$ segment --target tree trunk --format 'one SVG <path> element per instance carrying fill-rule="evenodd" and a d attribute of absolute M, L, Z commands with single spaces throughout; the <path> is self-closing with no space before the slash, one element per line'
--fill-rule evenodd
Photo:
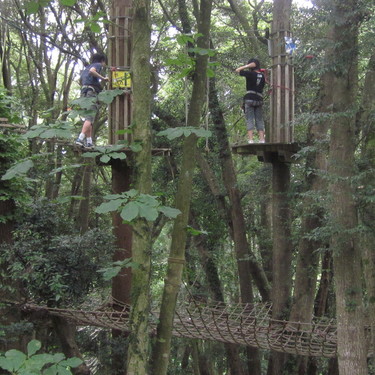
<path fill-rule="evenodd" d="M 371 340 L 372 348 L 375 348 L 375 258 L 374 245 L 375 241 L 374 220 L 375 204 L 369 202 L 367 198 L 371 195 L 375 187 L 375 178 L 372 172 L 374 167 L 375 153 L 375 149 L 374 145 L 375 141 L 374 121 L 371 117 L 371 113 L 374 113 L 375 105 L 375 54 L 373 54 L 370 59 L 363 89 L 362 108 L 361 115 L 359 119 L 359 125 L 363 139 L 362 158 L 362 172 L 365 176 L 363 182 L 366 191 L 363 195 L 363 202 L 361 202 L 360 217 L 362 227 L 365 229 L 361 236 L 361 241 L 362 257 L 364 269 L 364 278 L 366 286 L 367 296 L 367 312 L 369 319 L 369 323 L 371 326 Z M 375 356 L 370 357 L 370 364 L 375 368 Z"/>
<path fill-rule="evenodd" d="M 123 220 L 118 212 L 112 212 L 112 219 L 113 231 L 115 238 L 115 243 L 116 249 L 113 255 L 113 261 L 121 261 L 132 257 L 132 229 L 131 225 L 123 223 Z M 131 305 L 131 279 L 132 273 L 130 268 L 125 268 L 120 271 L 118 275 L 112 279 L 112 287 L 113 309 L 123 311 L 123 304 Z M 127 162 L 115 158 L 112 162 L 112 192 L 115 194 L 120 194 L 130 189 L 132 169 L 129 167 Z M 113 349 L 112 360 L 112 370 L 114 374 L 126 374 L 127 348 L 123 345 L 119 349 L 118 342 L 123 343 L 128 334 L 114 329 L 112 332 L 113 344 L 117 346 Z"/>
<path fill-rule="evenodd" d="M 332 121 L 329 160 L 329 172 L 330 180 L 329 185 L 331 205 L 331 225 L 332 231 L 331 246 L 333 253 L 336 300 L 338 350 L 339 375 L 367 375 L 367 348 L 364 329 L 364 319 L 362 295 L 362 281 L 361 256 L 358 244 L 358 228 L 356 204 L 354 200 L 351 180 L 354 175 L 355 162 L 354 157 L 356 137 L 354 115 L 358 76 L 357 67 L 358 12 L 360 4 L 355 0 L 347 0 L 334 3 L 335 7 L 332 12 L 333 20 L 335 63 L 333 90 L 333 111 L 336 115 Z"/>
<path fill-rule="evenodd" d="M 76 222 L 77 226 L 79 229 L 81 234 L 85 233 L 89 228 L 89 216 L 90 194 L 91 184 L 92 166 L 95 161 L 88 159 L 84 168 L 83 174 L 82 187 L 82 194 L 83 198 L 80 202 L 79 207 L 78 214 Z"/>
<path fill-rule="evenodd" d="M 323 120 L 309 125 L 308 144 L 315 149 L 307 156 L 305 170 L 309 172 L 306 178 L 306 193 L 303 200 L 303 204 L 304 210 L 302 219 L 301 230 L 297 260 L 294 288 L 293 303 L 289 319 L 291 321 L 308 323 L 312 321 L 313 313 L 318 269 L 321 250 L 326 247 L 325 240 L 318 239 L 314 239 L 313 231 L 319 228 L 322 224 L 323 213 L 323 208 L 319 203 L 326 190 L 326 185 L 325 180 L 322 176 L 327 169 L 325 146 L 324 140 L 326 139 L 329 125 L 328 121 Z M 318 113 L 327 113 L 332 103 L 332 89 L 333 75 L 329 72 L 322 76 L 318 108 Z M 298 374 L 305 374 L 307 370 L 307 357 L 293 357 L 292 360 L 297 359 L 297 364 Z"/>
<path fill-rule="evenodd" d="M 57 317 L 53 317 L 53 322 L 56 333 L 60 341 L 63 352 L 67 358 L 76 357 L 83 359 L 82 356 L 76 343 L 75 338 L 76 326 L 69 322 L 64 318 Z M 91 373 L 89 369 L 84 362 L 80 366 L 72 370 L 75 375 L 90 375 Z"/>
<path fill-rule="evenodd" d="M 131 59 L 133 94 L 133 142 L 138 142 L 142 144 L 142 151 L 133 154 L 133 186 L 142 194 L 151 194 L 151 130 L 150 121 L 151 117 L 150 46 L 151 31 L 150 22 L 150 0 L 134 0 L 133 5 L 133 21 L 132 25 L 133 39 L 133 46 Z M 132 281 L 131 290 L 132 304 L 130 318 L 130 328 L 127 371 L 127 375 L 145 375 L 149 373 L 148 365 L 150 341 L 149 337 L 150 281 L 152 244 L 151 237 L 152 229 L 150 223 L 138 218 L 133 227 L 132 259 L 140 267 L 132 269 Z"/>
<path fill-rule="evenodd" d="M 241 202 L 240 192 L 237 186 L 237 180 L 232 158 L 223 114 L 219 105 L 215 84 L 215 80 L 211 79 L 210 84 L 209 107 L 214 124 L 214 128 L 219 145 L 219 156 L 221 160 L 222 175 L 224 185 L 227 191 L 230 204 L 229 209 L 232 227 L 230 232 L 233 236 L 234 245 L 236 254 L 237 263 L 240 286 L 241 303 L 253 303 L 253 295 L 252 282 L 254 281 L 264 301 L 270 300 L 270 287 L 265 274 L 262 268 L 257 262 L 254 255 L 250 250 L 246 235 L 246 227 Z M 254 375 L 261 374 L 259 351 L 255 348 L 246 347 L 248 362 L 248 371 L 252 371 Z"/>
<path fill-rule="evenodd" d="M 223 114 L 218 101 L 215 80 L 211 78 L 210 85 L 209 107 L 214 125 L 214 129 L 219 145 L 219 156 L 221 163 L 223 182 L 226 188 L 230 203 L 230 215 L 233 233 L 233 239 L 237 256 L 241 291 L 242 302 L 249 302 L 252 298 L 252 290 L 251 285 L 253 279 L 262 297 L 263 301 L 270 301 L 270 287 L 266 276 L 263 269 L 256 260 L 255 256 L 251 251 L 247 242 L 245 221 L 241 204 L 241 197 L 237 185 L 236 173 L 235 172 Z"/>
<path fill-rule="evenodd" d="M 223 294 L 218 270 L 212 256 L 217 245 L 213 239 L 206 241 L 206 236 L 201 235 L 193 238 L 195 246 L 200 254 L 200 260 L 205 273 L 210 291 L 216 301 L 225 302 Z M 226 343 L 224 345 L 228 361 L 228 365 L 231 375 L 240 375 L 244 374 L 243 368 L 239 354 L 239 346 L 234 344 Z"/>
<path fill-rule="evenodd" d="M 272 210 L 273 240 L 273 264 L 272 268 L 273 272 L 272 303 L 272 319 L 283 320 L 287 318 L 290 305 L 291 289 L 292 279 L 291 275 L 292 251 L 293 247 L 291 237 L 291 216 L 288 196 L 290 181 L 290 166 L 286 163 L 275 160 L 272 164 L 273 168 L 273 176 L 272 185 L 273 189 Z M 285 354 L 283 353 L 272 351 L 268 370 L 268 374 L 277 375 L 282 374 L 283 368 L 285 361 Z"/>
<path fill-rule="evenodd" d="M 182 212 L 175 220 L 172 233 L 172 240 L 169 259 L 162 300 L 159 323 L 157 330 L 157 339 L 153 356 L 153 366 L 155 375 L 163 375 L 167 373 L 170 352 L 171 338 L 173 326 L 173 321 L 178 292 L 180 287 L 185 259 L 185 249 L 187 236 L 186 227 L 189 221 L 190 205 L 192 190 L 192 185 L 193 175 L 196 163 L 195 157 L 197 137 L 192 133 L 185 140 L 183 146 L 183 152 L 181 169 L 178 184 L 175 207 Z M 199 127 L 204 99 L 206 80 L 206 72 L 208 60 L 207 56 L 198 54 L 196 62 L 196 68 L 194 76 L 193 90 L 188 114 L 187 123 L 187 127 Z M 202 0 L 199 18 L 198 31 L 203 36 L 198 39 L 198 47 L 203 48 L 209 48 L 209 36 L 212 0 Z"/>

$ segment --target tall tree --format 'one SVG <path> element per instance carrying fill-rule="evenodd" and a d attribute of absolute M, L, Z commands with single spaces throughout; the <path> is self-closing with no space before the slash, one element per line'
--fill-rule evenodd
<path fill-rule="evenodd" d="M 355 173 L 355 162 L 354 155 L 356 143 L 355 121 L 357 85 L 358 81 L 357 61 L 358 55 L 358 29 L 362 15 L 361 2 L 356 0 L 349 0 L 341 1 L 336 0 L 332 1 L 332 14 L 334 59 L 331 63 L 334 68 L 333 93 L 333 116 L 331 126 L 331 134 L 329 158 L 329 169 L 330 179 L 329 186 L 332 236 L 331 234 L 331 248 L 333 253 L 336 301 L 338 348 L 339 375 L 364 375 L 368 373 L 367 366 L 367 348 L 364 329 L 364 317 L 363 306 L 361 256 L 358 238 L 358 228 L 356 204 L 353 193 L 352 180 Z"/>
<path fill-rule="evenodd" d="M 365 229 L 361 237 L 361 245 L 364 269 L 364 277 L 368 299 L 367 313 L 369 317 L 371 328 L 371 344 L 375 348 L 375 306 L 375 253 L 373 250 L 373 244 L 375 243 L 374 218 L 375 207 L 370 198 L 375 185 L 374 169 L 375 153 L 374 141 L 375 135 L 375 124 L 373 115 L 375 108 L 375 54 L 372 54 L 370 58 L 364 84 L 361 109 L 359 119 L 359 123 L 363 140 L 361 160 L 361 171 L 364 175 L 364 192 L 361 200 L 360 209 L 360 215 L 361 223 Z M 372 366 L 375 367 L 375 357 L 371 357 Z"/>
<path fill-rule="evenodd" d="M 150 18 L 150 0 L 134 0 L 133 5 L 133 46 L 131 62 L 133 84 L 133 141 L 142 143 L 142 150 L 133 155 L 133 186 L 142 194 L 151 194 L 151 132 L 150 121 L 151 117 L 150 48 L 151 31 Z M 132 270 L 132 283 L 131 288 L 132 304 L 130 316 L 130 324 L 131 332 L 129 339 L 127 375 L 145 375 L 149 373 L 148 365 L 149 355 L 149 320 L 150 296 L 151 244 L 151 231 L 150 222 L 140 219 L 134 224 L 132 240 L 132 259 L 139 266 Z"/>
<path fill-rule="evenodd" d="M 195 159 L 197 136 L 193 133 L 184 140 L 182 160 L 175 203 L 176 208 L 180 210 L 181 214 L 175 219 L 172 234 L 172 241 L 170 249 L 170 253 L 161 306 L 159 322 L 157 330 L 157 339 L 153 356 L 153 366 L 155 375 L 163 375 L 167 373 L 170 353 L 171 338 L 173 326 L 173 320 L 176 306 L 177 298 L 182 278 L 182 274 L 185 257 L 185 251 L 187 236 L 186 228 L 189 222 L 190 206 L 192 191 L 192 182 L 196 161 Z M 208 59 L 208 54 L 198 53 L 196 59 L 196 65 L 194 73 L 194 81 L 187 121 L 187 127 L 199 127 L 201 119 L 203 105 L 204 101 L 206 84 L 207 79 L 206 74 Z M 212 0 L 201 0 L 198 22 L 198 33 L 202 35 L 197 40 L 197 47 L 201 49 L 209 49 L 209 40 Z"/>

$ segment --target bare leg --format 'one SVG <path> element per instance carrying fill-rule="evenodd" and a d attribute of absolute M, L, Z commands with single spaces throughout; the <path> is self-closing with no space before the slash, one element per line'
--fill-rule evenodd
<path fill-rule="evenodd" d="M 258 131 L 259 139 L 260 142 L 263 143 L 264 143 L 265 140 L 264 135 L 265 132 L 263 131 Z"/>
<path fill-rule="evenodd" d="M 248 137 L 249 141 L 252 141 L 253 139 L 253 130 L 248 130 Z"/>
<path fill-rule="evenodd" d="M 84 121 L 82 128 L 82 133 L 85 134 L 86 138 L 91 137 L 92 135 L 92 125 L 90 121 L 86 120 Z"/>

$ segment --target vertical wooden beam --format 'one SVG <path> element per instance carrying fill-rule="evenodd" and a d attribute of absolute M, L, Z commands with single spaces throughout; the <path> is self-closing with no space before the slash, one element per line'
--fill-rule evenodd
<path fill-rule="evenodd" d="M 113 88 L 113 74 L 117 71 L 130 71 L 131 53 L 131 24 L 132 0 L 112 0 L 111 7 L 109 38 L 109 64 L 111 71 L 110 84 L 110 88 Z M 109 110 L 109 144 L 115 144 L 121 141 L 128 140 L 127 134 L 119 134 L 119 131 L 125 130 L 130 126 L 132 114 L 131 99 L 131 92 L 124 90 L 124 93 L 116 98 L 111 104 Z M 113 257 L 113 261 L 121 261 L 132 256 L 132 227 L 128 224 L 124 224 L 122 218 L 116 211 L 112 216 L 113 232 L 115 236 L 115 240 L 116 250 Z M 132 276 L 131 269 L 123 269 L 117 276 L 112 279 L 112 296 L 114 303 L 113 308 L 121 310 L 123 304 L 131 305 L 131 290 Z M 118 194 L 129 190 L 132 178 L 132 169 L 127 160 L 123 161 L 118 159 L 114 159 L 111 164 L 112 170 L 112 189 L 113 193 Z M 112 356 L 112 372 L 121 375 L 126 375 L 126 354 L 127 350 L 122 340 L 126 335 L 120 331 L 116 330 L 112 330 L 112 337 L 114 340 L 114 350 Z"/>

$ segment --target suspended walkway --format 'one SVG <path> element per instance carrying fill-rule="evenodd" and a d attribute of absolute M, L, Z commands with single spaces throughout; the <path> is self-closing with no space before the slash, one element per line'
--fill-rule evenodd
<path fill-rule="evenodd" d="M 179 337 L 217 341 L 225 343 L 238 344 L 297 355 L 321 357 L 335 357 L 337 353 L 337 328 L 334 322 L 324 319 L 310 323 L 305 323 L 275 320 L 271 318 L 271 304 L 242 304 L 226 305 L 220 302 L 204 303 L 194 300 L 185 304 L 181 304 L 175 314 L 173 335 Z M 63 317 L 81 326 L 95 326 L 129 332 L 129 316 L 130 306 L 113 302 L 92 311 L 84 309 L 47 308 L 29 304 L 24 306 L 28 311 L 43 310 L 54 316 Z M 159 311 L 151 311 L 150 318 L 152 333 L 156 333 L 157 322 L 159 315 Z M 371 331 L 367 327 L 366 332 L 368 339 Z"/>

